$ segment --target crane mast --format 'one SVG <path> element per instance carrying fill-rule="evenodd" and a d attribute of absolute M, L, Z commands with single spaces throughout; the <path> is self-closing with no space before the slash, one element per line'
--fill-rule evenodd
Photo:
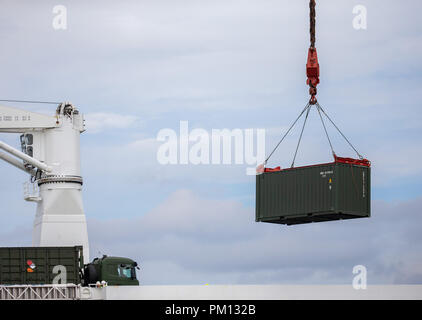
<path fill-rule="evenodd" d="M 80 134 L 85 131 L 83 116 L 71 103 L 62 103 L 58 106 L 54 117 L 12 107 L 0 106 L 0 132 L 20 134 L 21 151 L 0 141 L 0 159 L 29 174 L 31 180 L 25 184 L 25 200 L 37 202 L 37 208 L 33 227 L 32 246 L 68 246 L 83 245 L 84 260 L 89 262 L 89 249 L 87 228 L 82 199 L 82 186 L 83 182 L 80 166 Z"/>

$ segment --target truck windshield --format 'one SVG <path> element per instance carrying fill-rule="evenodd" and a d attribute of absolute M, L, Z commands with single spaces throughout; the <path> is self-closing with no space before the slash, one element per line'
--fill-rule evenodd
<path fill-rule="evenodd" d="M 117 272 L 119 276 L 119 277 L 128 278 L 132 278 L 134 273 L 134 269 L 133 266 L 129 265 L 119 264 L 117 267 Z"/>

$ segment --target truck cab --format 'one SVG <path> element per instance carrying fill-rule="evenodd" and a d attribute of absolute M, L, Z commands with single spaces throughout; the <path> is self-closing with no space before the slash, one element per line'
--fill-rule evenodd
<path fill-rule="evenodd" d="M 139 285 L 139 282 L 136 277 L 136 268 L 139 268 L 137 263 L 131 259 L 120 257 L 109 257 L 105 255 L 101 258 L 96 258 L 90 263 L 85 266 L 84 275 L 84 285 L 88 286 L 88 285 L 97 283 L 99 281 L 106 281 L 108 285 L 122 285 L 126 286 L 135 285 Z"/>

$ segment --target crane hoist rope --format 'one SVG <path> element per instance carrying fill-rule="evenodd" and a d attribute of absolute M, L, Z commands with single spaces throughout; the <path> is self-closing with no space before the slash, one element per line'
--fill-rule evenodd
<path fill-rule="evenodd" d="M 316 98 L 317 90 L 317 86 L 320 82 L 319 77 L 320 71 L 316 47 L 315 46 L 316 38 L 315 34 L 316 16 L 316 4 L 315 0 L 310 0 L 309 6 L 310 10 L 310 46 L 308 50 L 308 55 L 306 67 L 306 72 L 307 78 L 306 82 L 309 87 L 309 93 L 311 97 L 309 101 L 296 119 L 263 163 L 264 169 L 268 161 L 275 151 L 290 132 L 296 124 L 303 114 L 305 114 L 305 118 L 302 127 L 300 135 L 296 148 L 291 166 L 293 168 L 306 124 L 311 107 L 315 106 L 318 112 L 323 128 L 331 149 L 331 151 L 335 159 L 337 158 L 323 118 L 323 114 L 346 141 L 349 145 L 356 153 L 360 160 L 366 160 L 362 156 L 341 131 L 331 118 L 327 114 L 318 102 Z"/>
<path fill-rule="evenodd" d="M 309 103 L 312 105 L 316 104 L 317 85 L 319 84 L 319 66 L 317 52 L 315 45 L 316 38 L 315 34 L 316 14 L 315 6 L 316 6 L 315 0 L 311 0 L 309 5 L 310 9 L 310 46 L 308 50 L 308 57 L 306 67 L 307 79 L 307 83 L 309 86 L 309 93 L 311 96 Z"/>

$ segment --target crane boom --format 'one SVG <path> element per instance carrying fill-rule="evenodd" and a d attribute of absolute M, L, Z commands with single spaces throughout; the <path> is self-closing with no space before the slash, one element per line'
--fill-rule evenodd
<path fill-rule="evenodd" d="M 0 106 L 0 132 L 18 133 L 22 133 L 29 130 L 41 130 L 50 128 L 54 128 L 59 126 L 59 120 L 57 116 L 50 116 L 38 113 L 28 111 L 12 107 Z"/>

